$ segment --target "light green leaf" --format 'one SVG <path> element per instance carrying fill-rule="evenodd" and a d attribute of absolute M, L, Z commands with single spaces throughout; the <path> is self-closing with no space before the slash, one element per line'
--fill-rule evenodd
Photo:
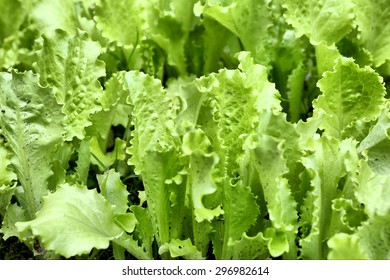
<path fill-rule="evenodd" d="M 13 35 L 17 32 L 24 20 L 27 14 L 22 1 L 17 0 L 13 1 L 5 0 L 0 0 L 0 10 L 2 11 L 2 15 L 0 21 L 0 47 L 2 46 L 3 40 L 9 36 Z"/>
<path fill-rule="evenodd" d="M 51 32 L 57 29 L 61 29 L 66 31 L 71 34 L 75 34 L 78 24 L 77 13 L 74 4 L 74 0 L 41 0 L 35 2 L 30 14 L 32 20 L 37 29 L 44 33 Z"/>
<path fill-rule="evenodd" d="M 390 211 L 390 177 L 388 173 L 384 174 L 379 174 L 375 172 L 371 169 L 366 161 L 362 160 L 361 159 L 360 164 L 358 171 L 359 174 L 357 178 L 358 182 L 358 186 L 355 193 L 356 197 L 360 203 L 364 204 L 366 213 L 370 216 L 379 215 L 384 215 Z"/>
<path fill-rule="evenodd" d="M 281 107 L 278 98 L 278 94 L 273 85 L 267 81 L 267 73 L 265 67 L 254 64 L 249 53 L 240 53 L 238 57 L 241 71 L 224 69 L 207 77 L 203 77 L 185 85 L 177 90 L 177 96 L 183 101 L 182 110 L 176 119 L 179 133 L 183 134 L 183 146 L 184 152 L 195 151 L 202 152 L 205 156 L 202 161 L 193 162 L 194 158 L 190 157 L 189 174 L 190 179 L 197 176 L 195 172 L 200 171 L 202 166 L 207 173 L 199 177 L 203 184 L 207 178 L 209 189 L 209 195 L 204 198 L 205 203 L 209 203 L 209 209 L 215 210 L 222 205 L 224 214 L 220 225 L 217 220 L 218 233 L 213 238 L 213 243 L 218 244 L 222 238 L 223 242 L 214 251 L 217 258 L 224 259 L 229 258 L 228 242 L 230 238 L 234 239 L 240 239 L 243 233 L 255 224 L 259 212 L 259 208 L 250 185 L 242 181 L 245 176 L 241 162 L 245 154 L 243 147 L 245 140 L 255 129 L 259 122 L 259 115 L 262 110 L 279 111 Z M 218 214 L 214 212 L 209 217 L 209 221 Z M 193 145 L 188 149 L 188 144 Z"/>
<path fill-rule="evenodd" d="M 353 10 L 353 2 L 345 0 L 341 1 L 335 0 L 305 0 L 301 1 L 291 0 L 285 0 L 284 5 L 286 12 L 285 17 L 287 22 L 293 26 L 297 37 L 304 35 L 308 36 L 312 45 L 317 45 L 324 41 L 328 45 L 330 45 L 337 42 L 350 32 L 353 26 L 353 21 L 354 17 Z"/>
<path fill-rule="evenodd" d="M 352 233 L 356 231 L 357 227 L 361 225 L 361 223 L 367 219 L 367 215 L 364 212 L 364 207 L 363 205 L 359 207 L 356 202 L 356 200 L 342 198 L 338 198 L 332 201 L 332 215 L 329 233 L 329 237 L 340 232 L 348 233 Z"/>
<path fill-rule="evenodd" d="M 332 71 L 335 65 L 336 61 L 336 59 L 343 57 L 342 56 L 337 48 L 334 44 L 330 46 L 327 45 L 323 43 L 320 44 L 316 46 L 315 47 L 315 51 L 317 67 L 318 76 L 321 77 L 325 71 Z"/>
<path fill-rule="evenodd" d="M 343 233 L 338 233 L 328 240 L 328 245 L 331 250 L 328 255 L 328 259 L 337 260 L 360 260 L 369 259 L 366 253 L 362 249 L 360 245 L 361 241 L 357 235 L 350 235 Z"/>
<path fill-rule="evenodd" d="M 144 33 L 147 28 L 148 11 L 147 7 L 156 1 L 147 1 L 133 0 L 117 1 L 99 0 L 97 4 L 94 20 L 96 21 L 97 27 L 102 33 L 102 35 L 111 41 L 115 41 L 121 45 L 132 45 L 134 46 L 137 40 L 137 36 L 144 38 Z M 126 28 L 122 27 L 126 26 Z"/>
<path fill-rule="evenodd" d="M 269 58 L 266 54 L 270 52 L 267 48 L 267 44 L 269 41 L 269 34 L 268 30 L 274 23 L 271 17 L 271 13 L 269 5 L 271 1 L 267 0 L 252 0 L 230 1 L 228 2 L 220 0 L 216 1 L 207 1 L 205 5 L 201 8 L 197 6 L 197 13 L 202 12 L 204 16 L 212 18 L 240 38 L 245 50 L 250 51 L 257 62 L 268 64 Z"/>
<path fill-rule="evenodd" d="M 266 259 L 269 255 L 269 251 L 267 245 L 267 243 L 264 238 L 263 234 L 260 232 L 255 236 L 248 236 L 245 232 L 242 236 L 241 239 L 237 240 L 229 239 L 228 247 L 231 252 L 231 260 L 261 260 Z"/>
<path fill-rule="evenodd" d="M 356 122 L 367 122 L 379 117 L 379 114 L 384 103 L 385 88 L 382 83 L 382 78 L 369 67 L 360 68 L 354 63 L 352 59 L 344 58 L 339 58 L 332 72 L 325 72 L 324 77 L 317 83 L 323 93 L 313 102 L 314 112 L 314 116 L 318 115 L 321 109 L 328 115 L 319 128 L 325 129 L 326 133 L 335 137 L 344 137 L 344 130 L 349 127 L 353 126 Z"/>
<path fill-rule="evenodd" d="M 310 231 L 305 237 L 300 240 L 302 248 L 302 255 L 304 259 L 324 259 L 327 255 L 327 249 L 324 242 L 330 237 L 332 212 L 332 201 L 337 198 L 340 192 L 339 187 L 343 177 L 347 180 L 354 177 L 357 161 L 356 142 L 350 139 L 343 140 L 342 142 L 334 138 L 324 136 L 312 142 L 315 146 L 311 148 L 314 153 L 302 158 L 302 162 L 306 169 L 310 178 L 311 189 L 308 193 L 301 211 L 301 222 L 309 227 Z M 353 168 L 353 162 L 355 165 L 355 171 Z M 348 193 L 351 190 L 343 190 Z"/>
<path fill-rule="evenodd" d="M 276 257 L 280 256 L 284 253 L 289 252 L 290 249 L 288 237 L 287 237 L 286 233 L 280 230 L 273 228 L 267 228 L 264 235 L 264 240 L 267 241 L 267 246 L 270 253 L 272 257 Z"/>
<path fill-rule="evenodd" d="M 133 106 L 132 117 L 132 125 L 134 125 L 133 137 L 130 142 L 131 144 L 127 152 L 132 156 L 128 163 L 135 166 L 135 173 L 141 175 L 146 193 L 149 212 L 154 229 L 157 241 L 160 246 L 169 242 L 170 238 L 175 238 L 175 229 L 182 225 L 183 211 L 178 211 L 183 208 L 184 201 L 185 187 L 178 188 L 175 182 L 172 178 L 176 177 L 181 169 L 178 160 L 179 139 L 174 136 L 173 121 L 176 111 L 176 109 L 172 99 L 163 88 L 160 81 L 150 76 L 137 71 L 124 73 L 124 85 L 128 93 L 127 103 Z M 176 196 L 176 203 L 171 204 L 170 197 Z"/>
<path fill-rule="evenodd" d="M 380 216 L 375 215 L 363 223 L 362 227 L 358 231 L 356 234 L 359 239 L 359 245 L 370 259 L 379 260 L 377 259 L 386 260 L 390 260 L 390 215 L 388 212 L 386 215 Z"/>
<path fill-rule="evenodd" d="M 164 253 L 169 252 L 172 258 L 182 257 L 186 259 L 196 260 L 200 260 L 204 259 L 201 254 L 197 249 L 196 246 L 192 245 L 192 243 L 190 239 L 183 240 L 175 239 L 171 239 L 170 243 L 162 245 L 159 249 L 159 253 L 160 255 Z"/>
<path fill-rule="evenodd" d="M 291 191 L 289 188 L 288 181 L 283 177 L 288 171 L 285 158 L 284 159 L 285 149 L 283 142 L 267 135 L 260 135 L 256 144 L 250 143 L 251 147 L 249 147 L 252 159 L 251 159 L 259 175 L 270 218 L 275 228 L 290 231 L 294 231 L 297 220 L 296 203 L 291 195 Z"/>
<path fill-rule="evenodd" d="M 120 174 L 111 169 L 107 171 L 102 175 L 97 175 L 97 179 L 99 183 L 99 186 L 101 190 L 101 195 L 103 195 L 111 204 L 115 206 L 115 213 L 123 214 L 127 212 L 128 208 L 128 199 L 129 193 L 126 188 L 126 187 L 122 182 L 120 178 Z"/>
<path fill-rule="evenodd" d="M 17 177 L 15 173 L 8 167 L 11 163 L 10 159 L 10 155 L 6 148 L 4 147 L 4 143 L 2 139 L 0 139 L 0 186 L 9 184 L 12 181 L 17 179 Z M 2 134 L 1 132 L 0 130 L 0 134 Z"/>
<path fill-rule="evenodd" d="M 91 163 L 97 165 L 101 171 L 105 171 L 109 168 L 112 167 L 115 162 L 120 160 L 124 160 L 126 155 L 125 153 L 126 143 L 125 141 L 119 138 L 115 138 L 114 149 L 113 151 L 106 153 L 104 151 L 106 146 L 103 151 L 100 145 L 99 145 L 97 137 L 93 136 L 89 142 L 91 154 L 94 156 L 91 159 Z"/>
<path fill-rule="evenodd" d="M 152 255 L 152 244 L 154 240 L 154 231 L 155 233 L 151 219 L 152 215 L 148 212 L 148 209 L 146 209 L 140 206 L 136 206 L 134 205 L 130 207 L 131 210 L 134 214 L 137 220 L 137 223 L 135 231 L 140 236 L 139 241 L 142 245 L 142 247 L 147 254 Z"/>
<path fill-rule="evenodd" d="M 17 228 L 22 232 L 28 229 L 32 230 L 33 235 L 38 236 L 47 250 L 52 250 L 56 253 L 68 258 L 72 256 L 89 253 L 92 248 L 105 249 L 109 246 L 109 241 L 121 236 L 123 232 L 114 222 L 114 211 L 115 207 L 108 202 L 94 190 L 89 190 L 84 187 L 65 184 L 58 188 L 56 192 L 50 194 L 44 198 L 44 204 L 41 210 L 37 214 L 34 220 L 27 222 L 21 222 L 16 224 Z"/>
<path fill-rule="evenodd" d="M 217 189 L 212 178 L 212 172 L 215 165 L 218 161 L 218 158 L 215 153 L 210 153 L 211 145 L 210 141 L 204 133 L 199 128 L 198 130 L 192 131 L 184 135 L 182 148 L 184 155 L 188 155 L 190 158 L 188 174 L 188 185 L 191 191 L 191 199 L 193 204 L 195 219 L 199 223 L 205 220 L 210 221 L 216 217 L 224 213 L 219 204 L 215 209 L 208 209 L 204 206 L 203 201 L 204 196 L 213 194 Z"/>
<path fill-rule="evenodd" d="M 137 222 L 137 220 L 134 214 L 132 213 L 124 213 L 122 214 L 116 214 L 115 217 L 115 222 L 126 231 L 126 232 L 131 233 L 133 232 L 136 226 Z"/>
<path fill-rule="evenodd" d="M 149 10 L 154 12 L 149 15 L 149 29 L 146 30 L 151 38 L 164 50 L 167 55 L 167 61 L 169 65 L 176 67 L 178 73 L 183 75 L 187 73 L 186 51 L 185 47 L 188 42 L 189 33 L 193 27 L 195 19 L 193 12 L 193 5 L 198 0 L 189 0 L 185 1 L 177 0 L 173 0 L 169 2 L 164 1 L 160 1 L 159 5 L 153 5 L 153 8 L 149 8 Z"/>
<path fill-rule="evenodd" d="M 387 107 L 381 114 L 377 122 L 371 129 L 368 134 L 361 142 L 358 148 L 358 152 L 363 152 L 367 157 L 367 161 L 370 168 L 375 172 L 380 174 L 385 175 L 389 174 L 390 170 L 390 158 L 388 152 L 387 152 L 390 146 L 390 138 L 389 134 L 390 128 L 390 120 L 389 115 Z"/>
<path fill-rule="evenodd" d="M 250 163 L 258 175 L 261 186 L 261 193 L 263 194 L 270 220 L 273 227 L 266 230 L 265 237 L 268 241 L 268 244 L 271 255 L 275 257 L 287 252 L 294 252 L 295 248 L 289 248 L 289 239 L 295 239 L 295 234 L 297 230 L 297 220 L 298 218 L 296 208 L 297 204 L 292 195 L 291 188 L 285 176 L 288 172 L 286 157 L 286 148 L 283 141 L 262 133 L 257 136 L 253 135 L 256 140 L 248 138 L 246 145 L 247 152 L 250 159 Z"/>
<path fill-rule="evenodd" d="M 22 240 L 25 235 L 24 233 L 20 233 L 15 224 L 18 222 L 26 221 L 27 219 L 24 209 L 16 204 L 9 204 L 6 210 L 6 213 L 3 218 L 2 225 L 0 232 L 4 235 L 1 237 L 5 240 L 6 240 L 11 237 L 15 236 Z"/>
<path fill-rule="evenodd" d="M 80 143 L 78 150 L 78 157 L 77 162 L 76 171 L 81 183 L 85 185 L 87 184 L 88 176 L 89 175 L 90 161 L 91 156 L 90 151 L 89 144 L 88 140 L 83 139 Z"/>
<path fill-rule="evenodd" d="M 53 33 L 47 34 L 43 36 L 43 44 L 38 51 L 38 61 L 36 65 L 37 70 L 40 74 L 40 80 L 42 84 L 54 88 L 56 98 L 58 103 L 63 105 L 62 111 L 66 116 L 64 121 L 65 133 L 65 140 L 72 140 L 74 136 L 82 140 L 85 136 L 85 127 L 91 125 L 90 116 L 91 115 L 101 110 L 99 103 L 102 94 L 102 90 L 98 79 L 105 75 L 104 63 L 96 58 L 100 55 L 100 48 L 99 44 L 90 40 L 85 32 L 78 30 L 75 36 L 71 36 L 63 30 L 57 30 Z"/>
<path fill-rule="evenodd" d="M 149 260 L 153 259 L 152 252 L 150 251 L 146 251 L 145 253 L 144 247 L 140 246 L 138 241 L 134 239 L 133 235 L 122 235 L 122 236 L 118 238 L 113 240 L 114 243 L 124 248 L 132 255 L 137 259 L 140 260 Z"/>
<path fill-rule="evenodd" d="M 354 9 L 356 16 L 356 20 L 360 33 L 358 38 L 360 42 L 366 49 L 370 51 L 373 57 L 373 63 L 375 67 L 379 67 L 385 63 L 390 61 L 390 24 L 388 20 L 390 16 L 390 10 L 388 0 L 355 0 L 351 2 L 355 5 Z"/>
<path fill-rule="evenodd" d="M 15 184 L 11 186 L 7 185 L 0 185 L 0 216 L 3 217 L 6 213 L 7 206 L 10 205 L 12 196 L 13 196 L 16 190 L 16 186 Z"/>
<path fill-rule="evenodd" d="M 47 181 L 52 172 L 50 166 L 51 166 L 52 154 L 55 150 L 57 145 L 63 140 L 61 139 L 63 116 L 61 113 L 61 108 L 56 102 L 53 93 L 50 89 L 42 87 L 38 85 L 38 77 L 29 72 L 21 73 L 12 72 L 12 74 L 6 73 L 0 73 L 0 121 L 1 133 L 6 140 L 12 153 L 12 166 L 25 192 L 21 195 L 23 198 L 22 206 L 27 210 L 26 216 L 30 219 L 34 218 L 35 212 L 41 207 L 41 197 L 46 194 L 48 186 Z"/>
<path fill-rule="evenodd" d="M 298 66 L 298 67 L 294 69 L 288 79 L 287 85 L 288 91 L 287 90 L 289 101 L 289 113 L 291 122 L 296 123 L 301 119 L 302 108 L 303 104 L 302 105 L 302 100 L 304 89 L 304 81 L 307 74 L 305 70 L 302 66 Z"/>

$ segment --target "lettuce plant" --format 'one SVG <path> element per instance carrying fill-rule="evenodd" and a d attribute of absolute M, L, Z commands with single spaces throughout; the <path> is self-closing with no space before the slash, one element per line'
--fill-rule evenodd
<path fill-rule="evenodd" d="M 96 0 L 0 0 L 4 16 L 0 21 L 0 195 L 1 237 L 5 240 L 13 237 L 26 245 L 37 258 L 96 258 L 98 252 L 108 251 L 116 259 L 390 259 L 390 108 L 388 98 L 388 84 L 390 72 L 390 10 L 385 0 L 326 1 L 266 0 L 169 0 L 132 0 L 118 1 Z"/>

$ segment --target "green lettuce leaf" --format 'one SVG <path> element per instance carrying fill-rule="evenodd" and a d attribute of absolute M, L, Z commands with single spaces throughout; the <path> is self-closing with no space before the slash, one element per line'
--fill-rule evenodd
<path fill-rule="evenodd" d="M 138 35 L 142 40 L 145 36 L 145 32 L 147 29 L 148 11 L 147 7 L 156 1 L 132 1 L 134 0 L 118 1 L 113 2 L 105 0 L 98 0 L 94 20 L 96 21 L 97 27 L 101 32 L 103 36 L 122 45 L 135 45 L 138 39 Z M 126 26 L 126 28 L 122 27 Z"/>
<path fill-rule="evenodd" d="M 0 186 L 7 185 L 11 183 L 12 181 L 17 179 L 17 177 L 15 173 L 9 167 L 11 163 L 10 158 L 10 154 L 4 146 L 4 142 L 1 138 L 0 141 Z"/>
<path fill-rule="evenodd" d="M 356 142 L 350 139 L 346 139 L 341 142 L 334 138 L 325 136 L 316 139 L 312 148 L 312 153 L 302 158 L 302 162 L 306 169 L 309 175 L 311 188 L 306 197 L 305 202 L 301 210 L 301 222 L 303 226 L 309 228 L 309 232 L 299 241 L 302 248 L 302 256 L 306 259 L 322 259 L 326 258 L 328 249 L 325 242 L 330 238 L 332 211 L 332 204 L 334 199 L 341 195 L 342 186 L 342 177 L 346 180 L 350 177 L 354 178 L 354 172 L 356 172 L 357 155 L 356 148 Z M 355 170 L 351 168 L 352 163 L 355 163 Z M 351 190 L 345 189 L 344 192 L 348 193 Z"/>
<path fill-rule="evenodd" d="M 20 28 L 27 14 L 26 11 L 26 7 L 24 7 L 28 5 L 21 3 L 23 2 L 18 0 L 14 1 L 2 0 L 0 2 L 0 9 L 4 12 L 0 20 L 0 48 L 2 45 L 4 39 L 10 36 L 15 34 Z"/>
<path fill-rule="evenodd" d="M 132 134 L 131 145 L 127 151 L 131 157 L 128 164 L 135 166 L 135 173 L 141 176 L 145 189 L 149 212 L 154 229 L 157 241 L 160 246 L 169 242 L 170 238 L 175 238 L 178 233 L 178 229 L 182 228 L 183 222 L 184 211 L 181 210 L 184 204 L 185 188 L 180 187 L 182 180 L 174 180 L 181 169 L 178 160 L 178 138 L 174 136 L 173 125 L 173 121 L 176 111 L 174 104 L 171 98 L 162 87 L 160 81 L 137 71 L 131 71 L 124 74 L 124 84 L 128 92 L 127 103 L 133 106 L 132 117 L 132 125 L 134 125 L 134 130 Z"/>
<path fill-rule="evenodd" d="M 128 199 L 129 193 L 126 189 L 126 186 L 122 182 L 120 178 L 120 174 L 111 169 L 102 175 L 97 175 L 97 179 L 99 183 L 99 186 L 101 190 L 101 195 L 103 195 L 111 204 L 115 206 L 115 213 L 121 213 L 123 214 L 127 212 L 128 208 Z"/>
<path fill-rule="evenodd" d="M 35 1 L 29 15 L 36 29 L 43 33 L 47 33 L 55 30 L 56 29 L 61 29 L 71 34 L 75 34 L 78 24 L 77 12 L 73 0 L 41 0 L 39 1 Z"/>
<path fill-rule="evenodd" d="M 390 24 L 388 20 L 390 13 L 388 2 L 385 0 L 356 0 L 352 1 L 355 5 L 354 9 L 356 16 L 356 21 L 358 25 L 358 29 L 360 33 L 358 38 L 361 45 L 365 48 L 372 54 L 374 67 L 379 67 L 390 60 Z"/>
<path fill-rule="evenodd" d="M 354 235 L 350 235 L 343 233 L 339 233 L 334 236 L 328 241 L 328 245 L 331 250 L 328 255 L 328 259 L 337 260 L 350 260 L 354 259 L 356 260 L 369 259 L 366 253 L 359 246 L 361 241 L 359 240 L 358 236 Z"/>
<path fill-rule="evenodd" d="M 390 120 L 388 111 L 387 107 L 381 114 L 377 122 L 371 129 L 364 139 L 363 139 L 358 147 L 358 151 L 363 153 L 367 158 L 367 162 L 369 166 L 374 172 L 385 175 L 389 174 L 390 168 L 390 158 L 387 152 L 390 146 L 390 136 L 389 138 Z"/>
<path fill-rule="evenodd" d="M 382 79 L 375 71 L 368 67 L 360 68 L 354 63 L 352 59 L 344 58 L 339 58 L 332 72 L 325 72 L 324 77 L 317 83 L 323 94 L 318 97 L 313 103 L 314 110 L 314 117 L 318 116 L 319 112 L 322 110 L 329 116 L 323 120 L 320 128 L 325 130 L 328 135 L 345 138 L 345 129 L 355 126 L 357 122 L 368 122 L 379 117 L 380 112 L 384 102 L 385 89 L 382 83 Z"/>
<path fill-rule="evenodd" d="M 56 146 L 62 141 L 63 125 L 62 127 L 63 117 L 61 112 L 61 108 L 56 102 L 52 90 L 41 87 L 38 83 L 38 77 L 30 72 L 20 73 L 12 72 L 12 74 L 6 73 L 0 73 L 0 104 L 1 112 L 0 119 L 1 133 L 7 142 L 12 153 L 11 163 L 14 171 L 17 175 L 18 179 L 22 186 L 24 191 L 21 195 L 22 199 L 21 204 L 27 212 L 26 215 L 30 220 L 34 217 L 36 212 L 41 206 L 41 197 L 47 194 L 48 190 L 48 184 L 47 180 L 52 173 L 51 168 L 52 153 L 56 150 Z"/>
<path fill-rule="evenodd" d="M 214 166 L 218 163 L 218 158 L 216 154 L 211 152 L 211 145 L 210 141 L 202 130 L 198 129 L 199 130 L 191 131 L 184 135 L 182 147 L 184 155 L 188 155 L 190 159 L 189 164 L 188 177 L 187 181 L 190 188 L 191 198 L 194 211 L 195 220 L 199 223 L 205 220 L 210 222 L 215 218 L 224 213 L 220 204 L 213 209 L 207 209 L 203 203 L 204 196 L 210 195 L 216 192 L 217 188 L 214 181 L 213 183 L 212 173 Z"/>
<path fill-rule="evenodd" d="M 375 215 L 365 222 L 358 229 L 356 233 L 349 235 L 342 233 L 337 234 L 331 238 L 328 242 L 329 247 L 332 249 L 328 254 L 329 259 L 362 259 L 385 260 L 390 260 L 390 244 L 389 235 L 390 231 L 389 224 L 389 214 L 387 214 L 380 216 Z"/>
<path fill-rule="evenodd" d="M 266 0 L 262 1 L 247 0 L 241 1 L 208 1 L 201 7 L 197 5 L 197 13 L 202 13 L 204 16 L 212 18 L 238 37 L 241 41 L 245 50 L 251 52 L 256 62 L 260 62 L 268 64 L 269 60 L 268 54 L 267 43 L 269 42 L 268 29 L 273 25 L 273 21 L 271 17 L 270 6 L 270 1 Z"/>
<path fill-rule="evenodd" d="M 111 240 L 120 237 L 123 232 L 114 222 L 114 212 L 115 207 L 108 202 L 94 190 L 89 190 L 82 186 L 64 184 L 58 188 L 56 192 L 50 194 L 44 197 L 44 203 L 42 208 L 37 214 L 34 220 L 27 222 L 20 222 L 15 225 L 21 232 L 31 229 L 33 234 L 40 237 L 45 249 L 52 250 L 56 253 L 68 258 L 72 256 L 89 253 L 92 248 L 104 249 L 108 247 Z"/>
<path fill-rule="evenodd" d="M 285 14 L 286 21 L 293 26 L 297 37 L 304 35 L 308 37 L 313 45 L 317 45 L 323 42 L 329 45 L 337 42 L 352 30 L 354 17 L 353 8 L 353 4 L 351 1 L 325 0 L 306 0 L 302 1 L 288 0 L 284 0 L 284 6 L 287 10 Z"/>
<path fill-rule="evenodd" d="M 72 36 L 61 30 L 57 30 L 53 33 L 43 35 L 43 43 L 38 52 L 38 60 L 36 65 L 36 69 L 41 75 L 40 80 L 43 85 L 52 87 L 54 89 L 57 102 L 63 105 L 62 112 L 65 114 L 64 127 L 66 131 L 64 137 L 65 140 L 69 141 L 76 137 L 82 140 L 85 136 L 85 127 L 91 125 L 90 116 L 101 109 L 99 102 L 102 94 L 102 89 L 98 79 L 105 75 L 104 63 L 96 58 L 100 55 L 100 47 L 98 43 L 91 41 L 86 33 L 78 30 L 76 35 Z"/>
<path fill-rule="evenodd" d="M 388 187 L 390 183 L 390 177 L 387 173 L 385 174 L 379 174 L 375 172 L 371 169 L 366 161 L 360 161 L 360 165 L 358 170 L 359 174 L 357 178 L 358 182 L 358 187 L 356 188 L 355 195 L 359 202 L 363 203 L 365 207 L 365 211 L 369 216 L 380 215 L 382 216 L 387 214 L 390 210 L 390 191 Z"/>
<path fill-rule="evenodd" d="M 164 254 L 165 252 L 169 252 L 172 258 L 182 257 L 186 259 L 196 260 L 200 260 L 204 259 L 199 251 L 198 251 L 196 246 L 192 245 L 191 240 L 189 239 L 184 240 L 172 239 L 169 244 L 165 244 L 160 247 L 159 250 L 159 254 Z"/>

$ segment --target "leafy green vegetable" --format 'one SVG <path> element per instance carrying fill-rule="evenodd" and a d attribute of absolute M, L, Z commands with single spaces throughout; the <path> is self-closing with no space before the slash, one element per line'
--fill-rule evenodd
<path fill-rule="evenodd" d="M 390 119 L 388 95 L 390 70 L 389 4 L 383 0 L 326 1 L 268 0 L 190 0 L 109 1 L 105 0 L 46 0 L 20 1 L 0 0 L 4 16 L 0 20 L 0 202 L 1 238 L 23 242 L 36 258 L 197 259 L 390 259 L 389 221 Z"/>

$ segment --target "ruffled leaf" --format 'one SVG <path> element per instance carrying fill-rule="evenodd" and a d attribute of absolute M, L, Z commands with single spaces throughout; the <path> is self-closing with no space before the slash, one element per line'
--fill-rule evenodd
<path fill-rule="evenodd" d="M 65 184 L 58 188 L 56 192 L 50 194 L 44 198 L 44 204 L 41 210 L 37 214 L 34 220 L 27 222 L 20 222 L 16 224 L 17 228 L 22 232 L 31 228 L 33 235 L 39 236 L 46 250 L 52 250 L 56 253 L 68 258 L 72 256 L 89 253 L 92 248 L 105 249 L 109 246 L 110 241 L 121 236 L 123 232 L 114 222 L 114 211 L 115 207 L 108 202 L 94 190 L 89 190 L 83 187 Z"/>
<path fill-rule="evenodd" d="M 324 120 L 319 128 L 325 129 L 327 134 L 337 137 L 343 137 L 345 129 L 354 125 L 358 121 L 363 122 L 367 122 L 379 117 L 380 112 L 384 103 L 385 88 L 382 83 L 382 78 L 369 67 L 360 68 L 354 63 L 352 59 L 344 58 L 339 58 L 332 72 L 326 72 L 323 77 L 317 84 L 323 93 L 313 104 L 315 117 L 322 109 L 329 117 Z"/>
<path fill-rule="evenodd" d="M 14 171 L 17 175 L 18 179 L 22 186 L 24 191 L 21 195 L 23 198 L 21 202 L 22 206 L 27 210 L 27 215 L 31 220 L 41 205 L 41 197 L 47 194 L 48 188 L 47 180 L 52 174 L 51 168 L 52 154 L 55 150 L 57 145 L 62 141 L 62 136 L 63 129 L 62 124 L 63 120 L 63 116 L 61 112 L 61 107 L 57 104 L 52 91 L 47 88 L 42 88 L 38 83 L 38 77 L 29 72 L 23 73 L 18 73 L 12 72 L 12 74 L 6 73 L 0 73 L 0 121 L 1 133 L 6 140 L 12 153 L 11 163 Z"/>
<path fill-rule="evenodd" d="M 54 88 L 57 102 L 63 106 L 62 111 L 66 116 L 64 122 L 65 133 L 64 138 L 69 141 L 76 137 L 82 140 L 85 136 L 84 129 L 92 124 L 90 118 L 91 115 L 101 110 L 99 102 L 102 94 L 102 89 L 98 79 L 105 75 L 104 63 L 96 58 L 100 55 L 100 48 L 99 44 L 90 40 L 85 32 L 77 31 L 76 35 L 72 36 L 61 30 L 57 30 L 53 33 L 50 33 L 43 36 L 43 44 L 41 48 L 38 52 L 38 61 L 35 67 L 41 76 L 41 83 Z"/>
<path fill-rule="evenodd" d="M 285 15 L 286 21 L 294 27 L 297 38 L 305 34 L 309 38 L 312 44 L 317 45 L 322 42 L 326 42 L 327 46 L 337 42 L 350 32 L 353 26 L 353 21 L 354 17 L 353 10 L 353 5 L 351 1 L 325 0 L 305 0 L 303 1 L 288 0 L 284 1 L 284 6 L 287 10 Z"/>

